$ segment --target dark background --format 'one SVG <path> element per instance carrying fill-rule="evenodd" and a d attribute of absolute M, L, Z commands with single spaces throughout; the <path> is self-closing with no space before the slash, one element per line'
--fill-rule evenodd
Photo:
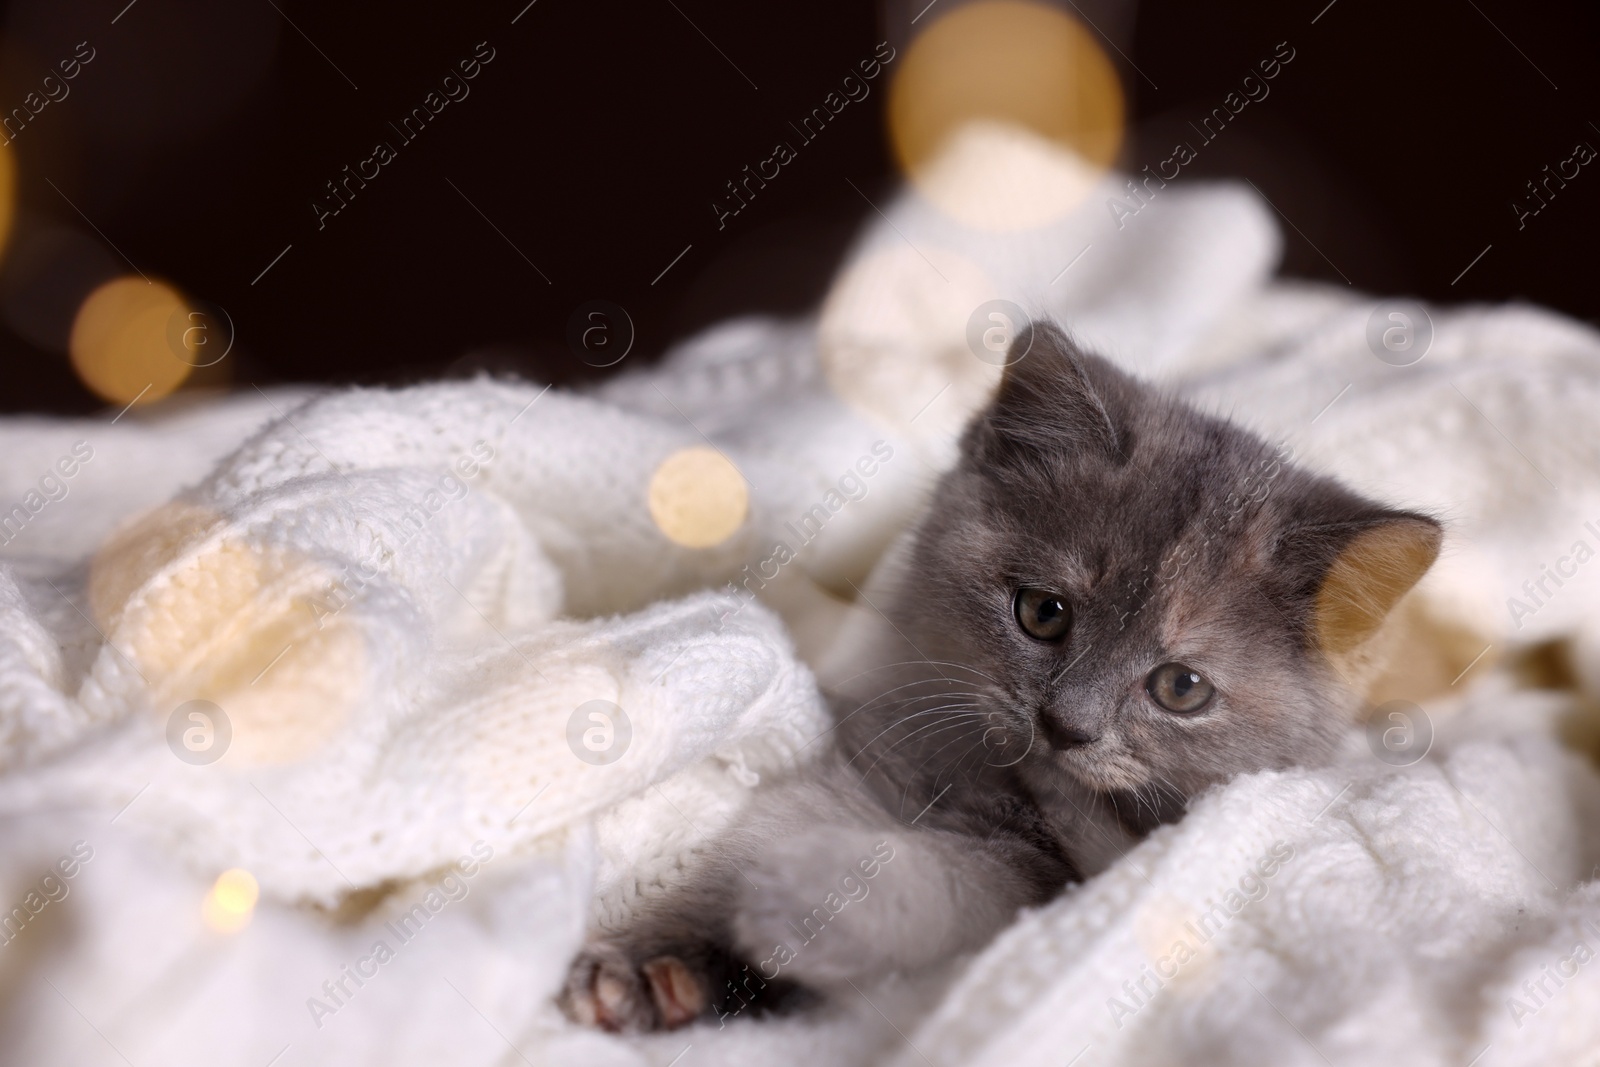
<path fill-rule="evenodd" d="M 877 201 L 897 184 L 883 132 L 884 77 L 864 107 L 852 107 L 720 232 L 710 202 L 883 39 L 903 49 L 926 0 L 826 0 L 796 6 L 704 0 L 524 0 L 458 4 L 281 0 L 28 0 L 5 5 L 0 28 L 0 108 L 8 112 L 84 39 L 96 50 L 64 100 L 46 107 L 17 137 L 19 214 L 0 274 L 0 406 L 10 411 L 88 412 L 104 406 L 77 382 L 63 353 L 74 307 L 97 282 L 135 267 L 229 312 L 237 337 L 228 365 L 197 382 L 398 382 L 489 367 L 560 381 L 597 375 L 570 353 L 564 334 L 575 307 L 598 297 L 625 306 L 638 331 L 629 366 L 714 321 L 742 312 L 800 313 L 815 306 L 868 206 L 849 182 Z M 1286 216 L 1286 273 L 1438 301 L 1527 299 L 1593 322 L 1599 314 L 1592 266 L 1600 222 L 1600 163 L 1588 167 L 1520 232 L 1510 202 L 1582 140 L 1600 148 L 1595 65 L 1600 9 L 1580 0 L 1531 5 L 1502 0 L 1238 0 L 1234 2 L 1080 0 L 1083 12 L 1112 39 L 1134 121 L 1124 159 L 1135 169 L 1169 155 L 1173 130 L 1207 111 L 1282 40 L 1296 49 L 1295 62 L 1185 174 L 1250 177 Z M 496 50 L 462 102 L 453 103 L 321 231 L 311 207 L 326 183 L 370 151 L 481 40 Z M 938 0 L 921 26 L 959 0 Z"/>

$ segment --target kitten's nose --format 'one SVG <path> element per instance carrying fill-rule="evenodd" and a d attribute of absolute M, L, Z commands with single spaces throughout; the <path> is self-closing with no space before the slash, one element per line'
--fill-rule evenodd
<path fill-rule="evenodd" d="M 1098 734 L 1089 732 L 1077 726 L 1064 723 L 1047 714 L 1044 718 L 1044 728 L 1048 739 L 1054 748 L 1061 749 L 1078 747 L 1092 743 L 1098 739 Z"/>

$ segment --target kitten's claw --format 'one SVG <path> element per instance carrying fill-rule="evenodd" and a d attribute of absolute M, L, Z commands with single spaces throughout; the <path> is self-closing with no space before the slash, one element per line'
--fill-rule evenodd
<path fill-rule="evenodd" d="M 677 957 L 659 956 L 637 966 L 623 949 L 611 943 L 601 942 L 588 945 L 574 962 L 558 1004 L 573 1022 L 614 1032 L 638 1032 L 683 1027 L 698 1018 L 709 1007 L 709 991 L 705 982 Z"/>
<path fill-rule="evenodd" d="M 709 991 L 703 981 L 681 960 L 675 957 L 663 956 L 645 963 L 642 970 L 649 985 L 654 1003 L 663 1028 L 672 1029 L 688 1024 L 705 1012 L 709 1004 Z"/>

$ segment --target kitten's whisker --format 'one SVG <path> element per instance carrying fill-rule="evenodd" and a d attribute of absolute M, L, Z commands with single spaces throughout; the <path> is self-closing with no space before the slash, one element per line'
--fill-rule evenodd
<path fill-rule="evenodd" d="M 1135 807 L 1134 817 L 1136 818 L 1140 810 L 1144 807 L 1140 792 L 1142 786 L 1137 785 L 1133 787 L 1108 794 L 1113 811 L 1120 822 L 1126 822 L 1119 803 L 1119 797 L 1129 799 L 1134 803 Z"/>
<path fill-rule="evenodd" d="M 956 760 L 947 762 L 941 765 L 933 777 L 931 787 L 939 790 L 940 782 L 944 780 L 946 773 L 950 770 L 951 764 L 964 758 L 973 751 L 973 747 L 969 746 L 961 750 Z M 953 785 L 956 776 L 952 775 L 945 787 L 946 792 Z"/>
<path fill-rule="evenodd" d="M 895 714 L 887 725 L 869 740 L 857 746 L 858 751 L 863 751 L 896 726 L 911 719 L 938 712 L 942 710 L 961 709 L 975 717 L 982 713 L 977 710 L 982 706 L 976 702 L 958 700 L 933 708 L 927 708 L 907 714 Z"/>
<path fill-rule="evenodd" d="M 924 678 L 898 686 L 875 696 L 860 705 L 841 719 L 841 724 L 873 706 L 896 692 L 930 682 L 954 684 L 952 680 L 940 678 Z M 953 696 L 959 696 L 974 700 L 982 699 L 980 694 L 961 691 L 946 691 L 938 693 L 914 695 L 901 699 L 905 701 Z"/>
<path fill-rule="evenodd" d="M 884 750 L 863 773 L 864 777 L 870 774 L 883 759 L 894 752 L 903 743 L 909 740 L 911 736 L 928 731 L 927 737 L 932 737 L 947 730 L 958 729 L 968 724 L 959 720 L 941 725 L 941 722 L 937 721 L 923 725 L 906 738 Z"/>
<path fill-rule="evenodd" d="M 928 717 L 951 718 L 970 718 L 977 721 L 983 715 L 975 709 L 979 705 L 957 703 L 953 704 L 944 704 L 897 718 L 861 746 L 861 752 L 865 752 L 897 726 L 909 725 L 910 721 Z M 907 734 L 891 741 L 890 750 L 907 741 L 912 734 Z"/>
<path fill-rule="evenodd" d="M 1159 820 L 1159 809 L 1153 787 L 1149 782 L 1135 788 L 1136 804 L 1141 807 L 1148 807 L 1153 818 Z M 1148 803 L 1144 802 L 1148 791 Z"/>
<path fill-rule="evenodd" d="M 926 701 L 926 699 L 940 699 L 952 696 L 965 697 L 974 701 L 980 697 L 975 693 L 929 693 L 919 696 L 901 697 L 901 701 L 891 704 L 890 707 L 898 707 L 898 705 L 910 704 L 913 701 Z M 839 728 L 865 710 L 869 709 L 877 700 L 877 696 L 871 701 L 867 702 L 846 715 L 821 733 L 829 733 Z M 887 706 L 885 710 L 889 710 Z"/>
<path fill-rule="evenodd" d="M 1125 823 L 1126 819 L 1121 809 L 1121 804 L 1131 797 L 1135 804 L 1135 815 L 1139 807 L 1137 796 L 1133 791 L 1124 790 L 1110 793 L 1110 799 L 1112 808 L 1119 821 Z"/>
<path fill-rule="evenodd" d="M 862 704 L 851 715 L 855 714 L 898 692 L 918 686 L 930 683 L 936 683 L 948 686 L 956 684 L 952 680 L 943 678 L 924 678 L 908 682 L 877 694 Z M 962 694 L 977 700 L 979 694 L 973 693 Z"/>
<path fill-rule="evenodd" d="M 951 661 L 931 659 L 916 659 L 899 661 L 867 669 L 827 687 L 829 691 L 835 691 L 851 683 L 873 674 L 906 668 L 931 667 L 937 668 L 944 667 L 966 672 L 993 684 L 1000 685 L 999 680 L 975 667 Z M 940 670 L 937 675 L 928 677 L 953 681 Z"/>
<path fill-rule="evenodd" d="M 958 712 L 962 715 L 977 717 L 975 713 L 967 710 L 977 706 L 968 704 L 956 703 L 917 712 L 911 715 L 897 718 L 877 734 L 859 747 L 856 756 L 870 749 L 877 741 L 896 727 L 917 718 L 954 711 Z M 856 757 L 853 756 L 846 764 L 852 763 Z"/>
<path fill-rule="evenodd" d="M 956 774 L 962 774 L 962 764 L 967 760 L 968 756 L 977 756 L 972 771 L 965 772 L 975 781 L 983 773 L 983 768 L 994 765 L 988 763 L 987 759 L 983 758 L 990 747 L 981 735 L 978 740 L 970 749 L 963 753 L 953 761 L 953 768 Z"/>
<path fill-rule="evenodd" d="M 930 659 L 905 660 L 885 665 L 884 669 L 891 669 L 901 667 L 911 667 L 927 665 L 950 667 L 977 675 L 989 681 L 997 681 L 994 677 L 969 664 L 929 658 Z"/>
<path fill-rule="evenodd" d="M 1153 781 L 1147 781 L 1129 790 L 1136 806 L 1136 810 L 1148 807 L 1154 820 L 1159 823 L 1161 819 L 1161 795 L 1157 783 Z M 1145 795 L 1148 791 L 1148 805 L 1145 802 Z M 1151 771 L 1157 778 L 1161 777 L 1158 773 Z M 1112 806 L 1116 810 L 1115 799 Z M 1162 777 L 1163 782 L 1167 781 Z"/>
<path fill-rule="evenodd" d="M 959 737 L 940 747 L 919 765 L 913 773 L 913 778 L 921 774 L 922 770 L 943 751 L 960 739 Z M 987 730 L 981 732 L 973 747 L 963 751 L 953 762 L 957 764 L 975 749 L 980 749 L 984 747 L 983 737 Z M 945 771 L 951 764 L 946 762 L 934 776 L 933 782 L 936 787 Z"/>
<path fill-rule="evenodd" d="M 959 663 L 952 661 L 930 659 L 922 662 L 935 666 L 953 668 L 958 671 L 966 671 L 994 684 L 999 684 L 999 680 L 983 671 L 968 664 Z"/>
<path fill-rule="evenodd" d="M 958 742 L 968 734 L 964 732 L 959 734 L 939 747 L 928 759 L 923 761 L 923 765 L 932 760 L 938 753 L 943 751 L 951 745 Z M 934 730 L 924 738 L 925 741 L 943 732 L 956 729 L 962 726 L 962 723 L 953 723 L 936 730 Z M 886 752 L 874 761 L 873 765 L 863 772 L 864 777 L 870 773 L 884 757 L 891 753 Z M 916 775 L 914 773 L 907 781 L 915 779 Z"/>
<path fill-rule="evenodd" d="M 947 742 L 932 753 L 905 776 L 906 784 L 903 790 L 900 805 L 900 814 L 902 819 L 911 787 L 923 780 L 924 769 L 943 751 L 962 738 L 958 737 Z M 949 764 L 942 764 L 940 770 L 935 773 L 932 782 L 932 789 L 935 794 L 942 796 L 949 786 L 942 790 L 938 788 L 940 780 Z M 965 758 L 975 748 L 981 746 L 985 731 L 980 731 L 978 742 L 962 752 L 955 762 Z"/>
<path fill-rule="evenodd" d="M 1021 724 L 1027 726 L 1029 731 L 1029 740 L 1021 754 L 1008 763 L 993 765 L 1001 768 L 1014 766 L 1027 757 L 1037 737 L 1038 729 L 1037 722 L 1034 716 L 1020 711 L 1014 711 L 1014 715 Z M 1008 729 L 1003 725 L 998 727 L 1003 733 Z M 1006 738 L 1009 742 L 1009 732 Z"/>
<path fill-rule="evenodd" d="M 916 708 L 920 704 L 935 701 L 940 701 L 953 705 L 966 705 L 976 708 L 981 707 L 981 698 L 976 694 L 957 692 L 940 692 L 942 693 L 919 694 L 899 698 L 880 709 L 876 709 L 876 715 L 890 719 L 890 726 L 895 721 L 907 717 L 907 709 Z"/>
<path fill-rule="evenodd" d="M 1178 799 L 1187 809 L 1188 799 L 1188 793 L 1176 786 L 1169 778 L 1157 771 L 1150 771 L 1159 782 L 1171 791 L 1172 796 Z"/>
<path fill-rule="evenodd" d="M 1057 784 L 1055 789 L 1079 814 L 1085 824 L 1107 842 L 1130 867 L 1154 889 L 1156 885 L 1141 868 L 1128 859 L 1128 849 L 1111 836 L 1100 824 L 1099 820 L 1089 814 L 1064 790 Z M 1115 806 L 1112 800 L 1114 811 Z"/>
<path fill-rule="evenodd" d="M 800 754 L 821 738 L 840 729 L 848 721 L 898 690 L 907 688 L 927 682 L 939 682 L 953 684 L 949 678 L 927 677 L 889 690 L 865 702 L 810 739 L 786 759 L 789 765 L 794 766 Z M 920 694 L 912 694 L 890 702 L 883 710 L 912 704 L 916 701 L 957 698 L 979 702 L 985 698 L 980 694 L 947 689 L 939 692 Z"/>

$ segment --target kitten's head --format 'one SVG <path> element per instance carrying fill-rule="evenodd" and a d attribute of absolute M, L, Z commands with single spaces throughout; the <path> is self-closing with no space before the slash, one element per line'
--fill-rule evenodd
<path fill-rule="evenodd" d="M 1423 574 L 1439 552 L 1441 526 L 1426 516 L 1385 507 L 1291 464 L 1287 452 L 1230 423 L 1201 413 L 1079 350 L 1056 328 L 1038 324 L 1015 342 L 1027 355 L 1009 367 L 995 400 L 965 430 L 959 464 L 942 481 L 909 556 L 891 616 L 898 632 L 927 660 L 943 662 L 974 688 L 995 727 L 992 759 L 1027 759 L 1032 767 L 1062 770 L 1096 791 L 1125 791 L 1166 785 L 1187 795 L 1240 772 L 1313 760 L 1328 754 L 1358 703 L 1350 664 L 1394 604 Z"/>

